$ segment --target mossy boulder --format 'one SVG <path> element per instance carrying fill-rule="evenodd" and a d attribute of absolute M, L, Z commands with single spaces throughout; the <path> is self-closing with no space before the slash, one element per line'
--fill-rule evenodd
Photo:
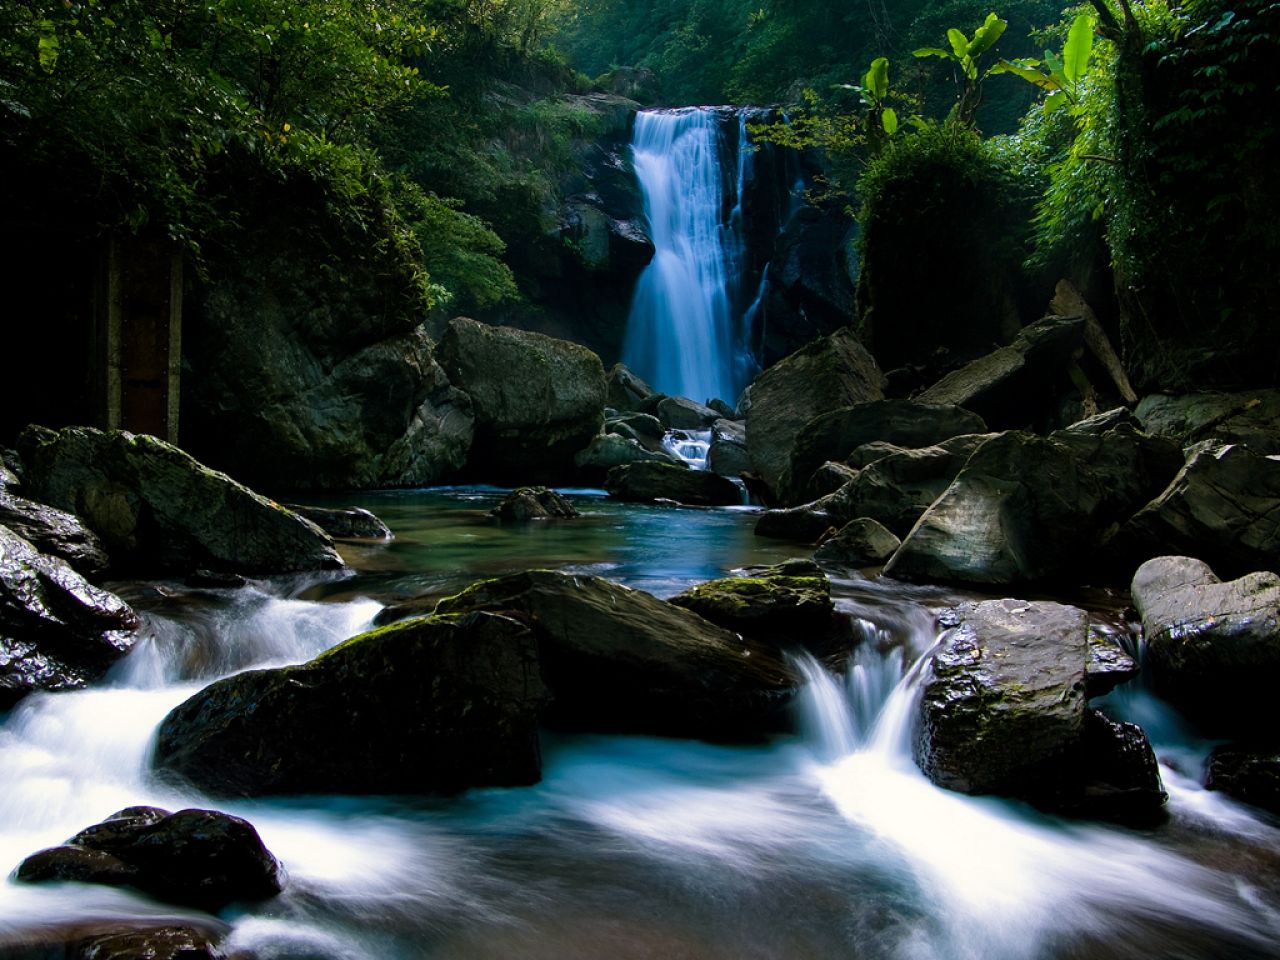
<path fill-rule="evenodd" d="M 628 463 L 611 469 L 605 478 L 605 487 L 614 498 L 629 502 L 651 502 L 657 500 L 668 500 L 691 506 L 731 506 L 743 503 L 742 490 L 730 480 L 708 471 L 693 470 L 682 464 L 654 461 Z"/>
<path fill-rule="evenodd" d="M 605 372 L 598 356 L 584 346 L 536 333 L 459 318 L 451 321 L 436 350 L 436 357 L 451 381 L 471 397 L 475 418 L 475 438 L 467 468 L 469 477 L 488 482 L 554 483 L 571 481 L 575 473 L 574 455 L 587 446 L 601 428 L 606 398 Z"/>
<path fill-rule="evenodd" d="M 156 770 L 215 795 L 255 795 L 303 793 L 451 793 L 475 786 L 508 786 L 535 783 L 541 775 L 537 720 L 548 698 L 539 670 L 536 639 L 525 626 L 505 616 L 479 614 L 411 619 L 352 638 L 304 665 L 246 672 L 215 682 L 172 710 L 159 727 L 153 761 Z"/>
<path fill-rule="evenodd" d="M 746 741 L 788 726 L 787 707 L 798 681 L 791 669 L 769 645 L 732 633 L 687 610 L 601 578 L 548 571 L 532 571 L 480 582 L 438 604 L 437 614 L 456 614 L 476 610 L 513 611 L 528 619 L 538 637 L 542 674 L 555 699 L 546 717 L 555 724 L 574 730 L 609 731 L 691 737 L 720 741 Z"/>
<path fill-rule="evenodd" d="M 55 431 L 32 425 L 21 435 L 20 444 L 26 466 L 25 487 L 31 497 L 77 515 L 104 543 L 116 572 L 137 576 L 189 572 L 199 568 L 254 574 L 342 568 L 343 564 L 328 536 L 311 522 L 203 464 L 176 447 L 150 435 L 76 427 Z"/>

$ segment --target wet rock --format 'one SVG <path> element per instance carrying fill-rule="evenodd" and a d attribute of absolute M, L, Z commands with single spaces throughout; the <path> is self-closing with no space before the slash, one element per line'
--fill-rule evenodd
<path fill-rule="evenodd" d="M 243 672 L 210 685 L 170 712 L 159 728 L 153 760 L 156 769 L 218 796 L 302 793 L 450 793 L 476 786 L 504 786 L 536 783 L 541 773 L 536 721 L 548 698 L 539 672 L 537 642 L 526 627 L 507 617 L 484 613 L 472 616 L 412 619 L 355 637 L 301 666 Z"/>
<path fill-rule="evenodd" d="M 1215 734 L 1246 736 L 1256 729 L 1269 729 L 1273 722 L 1272 694 L 1280 682 L 1280 576 L 1270 572 L 1255 572 L 1230 582 L 1222 583 L 1207 564 L 1189 557 L 1160 557 L 1144 563 L 1135 574 L 1131 588 L 1134 604 L 1142 618 L 1147 644 L 1147 660 L 1156 692 Z"/>
<path fill-rule="evenodd" d="M 634 437 L 649 450 L 661 450 L 661 444 L 667 430 L 658 418 L 650 414 L 632 413 L 605 420 L 604 432 L 620 432 L 624 428 L 630 432 L 622 435 Z"/>
<path fill-rule="evenodd" d="M 93 577 L 106 570 L 110 562 L 101 540 L 71 513 L 12 494 L 0 486 L 0 523 L 44 553 L 60 557 L 85 577 Z"/>
<path fill-rule="evenodd" d="M 795 442 L 787 467 L 777 485 L 778 495 L 787 503 L 801 502 L 806 492 L 805 483 L 824 461 L 843 460 L 855 449 L 867 443 L 879 440 L 910 448 L 930 446 L 960 435 L 985 433 L 986 426 L 980 417 L 958 407 L 930 405 L 906 400 L 878 400 L 855 404 L 825 413 L 807 422 Z"/>
<path fill-rule="evenodd" d="M 219 589 L 238 589 L 244 587 L 247 583 L 247 579 L 237 574 L 229 573 L 222 573 L 205 570 L 198 570 L 184 578 L 185 585 L 196 588 Z"/>
<path fill-rule="evenodd" d="M 748 448 L 756 470 L 770 489 L 776 490 L 806 425 L 816 412 L 845 407 L 855 403 L 882 399 L 884 379 L 879 367 L 850 330 L 842 329 L 807 346 L 766 370 L 748 389 L 741 405 L 746 415 Z"/>
<path fill-rule="evenodd" d="M 1262 456 L 1242 445 L 1208 446 L 1194 450 L 1173 480 L 1126 524 L 1117 537 L 1117 548 L 1134 561 L 1164 554 L 1185 553 L 1203 560 L 1230 577 L 1258 569 L 1280 569 L 1280 460 Z"/>
<path fill-rule="evenodd" d="M 267 574 L 343 567 L 329 537 L 309 521 L 203 465 L 179 449 L 150 435 L 76 427 L 55 431 L 32 426 L 19 438 L 28 471 L 26 486 L 32 497 L 75 514 L 103 541 L 116 571 L 142 576 L 206 568 L 250 574 Z"/>
<path fill-rule="evenodd" d="M 393 539 L 393 534 L 387 525 L 369 510 L 357 507 L 339 508 L 325 508 L 305 505 L 287 504 L 287 508 L 314 523 L 332 537 L 350 539 L 364 539 L 389 540 Z"/>
<path fill-rule="evenodd" d="M 538 636 L 542 674 L 555 699 L 547 715 L 555 724 L 577 730 L 616 731 L 731 741 L 748 740 L 787 726 L 786 708 L 797 682 L 790 668 L 767 646 L 724 630 L 689 611 L 600 578 L 545 571 L 532 571 L 478 583 L 439 604 L 437 613 L 448 614 L 479 610 L 517 611 L 529 618 Z"/>
<path fill-rule="evenodd" d="M 608 433 L 595 436 L 586 448 L 575 455 L 575 463 L 587 479 L 598 482 L 614 468 L 626 464 L 641 462 L 660 462 L 684 468 L 683 462 L 664 450 L 652 450 L 643 445 L 639 440 L 626 438 L 617 434 Z"/>
<path fill-rule="evenodd" d="M 573 456 L 589 444 L 602 426 L 606 392 L 605 376 L 599 358 L 586 347 L 540 334 L 458 318 L 451 321 L 436 350 L 436 357 L 452 382 L 471 397 L 475 418 L 475 438 L 467 468 L 473 478 L 491 482 L 515 481 L 552 483 L 572 480 L 575 470 Z"/>
<path fill-rule="evenodd" d="M 752 464 L 747 446 L 745 424 L 740 421 L 719 418 L 712 426 L 712 433 L 708 456 L 708 469 L 721 476 L 729 478 L 737 478 L 752 471 Z"/>
<path fill-rule="evenodd" d="M 1103 696 L 1120 685 L 1139 676 L 1140 667 L 1136 660 L 1127 653 L 1115 629 L 1091 621 L 1088 634 L 1089 658 L 1086 664 L 1086 696 L 1091 699 Z"/>
<path fill-rule="evenodd" d="M 506 522 L 523 522 L 542 519 L 570 519 L 580 516 L 579 511 L 563 496 L 557 492 L 545 487 L 526 487 L 516 489 L 506 496 L 500 505 L 491 511 L 490 515 Z"/>
<path fill-rule="evenodd" d="M 1012 429 L 1028 427 L 1043 418 L 1056 394 L 1046 386 L 1055 382 L 1070 386 L 1068 370 L 1084 347 L 1084 320 L 1079 317 L 1046 317 L 1022 329 L 1011 343 L 952 372 L 916 396 L 917 401 L 928 404 L 952 404 L 975 412 L 995 429 Z"/>
<path fill-rule="evenodd" d="M 86 922 L 12 930 L 0 940 L 0 956 L 7 960 L 229 960 L 218 945 L 230 928 L 211 917 L 207 923 L 190 922 L 158 924 L 154 921 Z M 237 953 L 232 960 L 253 960 L 253 955 Z"/>
<path fill-rule="evenodd" d="M 863 517 L 856 519 L 845 525 L 833 536 L 823 542 L 813 556 L 818 561 L 857 567 L 883 564 L 900 547 L 900 540 L 883 525 L 872 519 Z"/>
<path fill-rule="evenodd" d="M 1174 396 L 1155 394 L 1143 398 L 1134 412 L 1147 432 L 1170 439 L 1182 447 L 1212 440 L 1217 444 L 1245 444 L 1258 455 L 1280 455 L 1280 390 L 1267 389 L 1236 393 L 1203 393 Z"/>
<path fill-rule="evenodd" d="M 683 397 L 666 397 L 657 405 L 657 417 L 670 430 L 702 430 L 710 428 L 722 415 L 712 408 Z"/>
<path fill-rule="evenodd" d="M 817 568 L 796 570 L 786 567 L 772 567 L 750 572 L 747 576 L 723 578 L 696 585 L 670 599 L 670 603 L 685 608 L 726 629 L 778 649 L 805 649 L 826 653 L 831 645 L 834 621 L 834 605 L 831 599 L 829 579 Z"/>
<path fill-rule="evenodd" d="M 606 403 L 618 411 L 636 411 L 641 403 L 654 396 L 655 390 L 623 364 L 618 363 L 611 368 L 606 379 Z"/>
<path fill-rule="evenodd" d="M 669 500 L 686 505 L 705 506 L 737 505 L 742 503 L 742 494 L 739 488 L 729 480 L 710 472 L 692 470 L 682 465 L 659 462 L 635 462 L 610 469 L 604 485 L 612 497 L 629 502 L 649 502 L 657 500 Z"/>
<path fill-rule="evenodd" d="M 70 881 L 133 886 L 162 901 L 218 912 L 234 902 L 264 900 L 281 892 L 283 882 L 282 869 L 248 821 L 221 812 L 190 808 L 172 814 L 156 808 L 129 808 L 76 835 L 64 845 L 39 852 L 23 861 L 14 875 L 19 882 L 33 883 Z"/>
<path fill-rule="evenodd" d="M 1079 771 L 1082 792 L 1075 794 L 1069 792 L 1055 804 L 1055 809 L 1084 817 L 1112 820 L 1137 826 L 1159 821 L 1167 796 L 1162 784 L 1157 757 L 1144 731 L 1136 724 L 1112 721 L 1099 711 L 1090 709 L 1085 712 Z"/>
<path fill-rule="evenodd" d="M 0 491 L 11 491 L 21 486 L 21 478 L 24 471 L 19 457 L 16 452 L 5 447 L 0 447 Z"/>
<path fill-rule="evenodd" d="M 757 536 L 808 544 L 816 543 L 826 532 L 842 525 L 839 516 L 829 508 L 833 497 L 827 497 L 815 502 L 797 507 L 764 511 L 757 521 L 754 531 Z"/>
<path fill-rule="evenodd" d="M 1280 748 L 1246 744 L 1219 745 L 1211 754 L 1208 761 L 1206 785 L 1208 789 L 1221 791 L 1240 801 L 1280 815 Z"/>
<path fill-rule="evenodd" d="M 40 553 L 29 542 L 0 525 L 0 709 L 7 709 L 32 691 L 77 688 L 100 676 L 134 644 L 140 622 L 133 610 L 118 597 L 89 583 L 61 559 Z"/>

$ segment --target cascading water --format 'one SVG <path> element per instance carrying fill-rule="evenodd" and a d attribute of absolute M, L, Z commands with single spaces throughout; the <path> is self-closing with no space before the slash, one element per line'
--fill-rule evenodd
<path fill-rule="evenodd" d="M 656 252 L 640 278 L 633 301 L 624 348 L 624 362 L 659 391 L 704 402 L 715 397 L 734 403 L 756 370 L 750 346 L 750 332 L 742 329 L 739 305 L 745 253 L 742 198 L 751 173 L 745 114 L 739 115 L 737 196 L 727 206 L 721 152 L 721 112 L 703 108 L 688 109 L 640 112 L 636 119 L 633 141 L 634 163 Z"/>

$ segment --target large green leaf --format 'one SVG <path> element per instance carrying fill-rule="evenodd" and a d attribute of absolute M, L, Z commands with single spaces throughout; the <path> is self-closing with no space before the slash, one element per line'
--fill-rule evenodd
<path fill-rule="evenodd" d="M 976 60 L 991 48 L 1000 38 L 1007 28 L 1007 22 L 992 12 L 988 16 L 981 27 L 975 32 L 972 42 L 968 43 L 964 54 Z"/>
<path fill-rule="evenodd" d="M 968 39 L 963 32 L 955 28 L 948 29 L 947 35 L 954 52 L 954 56 L 958 59 L 962 58 L 967 55 L 969 44 Z"/>
<path fill-rule="evenodd" d="M 1090 15 L 1081 13 L 1073 22 L 1063 52 L 1063 71 L 1066 78 L 1074 84 L 1079 82 L 1086 74 L 1093 47 L 1093 21 Z"/>
<path fill-rule="evenodd" d="M 899 128 L 899 122 L 896 112 L 891 108 L 885 108 L 881 115 L 881 119 L 882 127 L 888 136 L 893 136 Z"/>
<path fill-rule="evenodd" d="M 59 52 L 59 39 L 56 32 L 56 28 L 51 20 L 41 20 L 38 25 L 40 31 L 38 41 L 38 64 L 47 73 L 52 73 L 56 65 Z"/>
<path fill-rule="evenodd" d="M 944 59 L 954 59 L 954 55 L 950 52 L 936 47 L 922 47 L 913 51 L 913 56 L 918 58 L 937 57 Z"/>
<path fill-rule="evenodd" d="M 993 76 L 1006 73 L 1015 75 L 1040 88 L 1051 91 L 1059 89 L 1057 82 L 1050 76 L 1032 67 L 1029 61 L 1012 61 L 1001 59 L 989 71 Z"/>
<path fill-rule="evenodd" d="M 888 59 L 883 56 L 873 61 L 864 80 L 864 86 L 871 96 L 877 103 L 884 100 L 888 94 Z"/>

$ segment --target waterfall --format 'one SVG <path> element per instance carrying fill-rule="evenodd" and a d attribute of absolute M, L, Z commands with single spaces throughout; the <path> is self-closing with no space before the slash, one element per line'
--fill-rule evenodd
<path fill-rule="evenodd" d="M 624 362 L 661 392 L 703 402 L 716 397 L 734 403 L 755 372 L 755 362 L 737 315 L 747 249 L 743 232 L 742 195 L 751 177 L 751 153 L 747 145 L 746 114 L 738 115 L 737 174 L 730 186 L 738 192 L 727 205 L 721 153 L 721 114 L 703 107 L 639 113 L 633 137 L 634 163 L 656 252 L 639 280 L 632 305 L 624 348 Z"/>

